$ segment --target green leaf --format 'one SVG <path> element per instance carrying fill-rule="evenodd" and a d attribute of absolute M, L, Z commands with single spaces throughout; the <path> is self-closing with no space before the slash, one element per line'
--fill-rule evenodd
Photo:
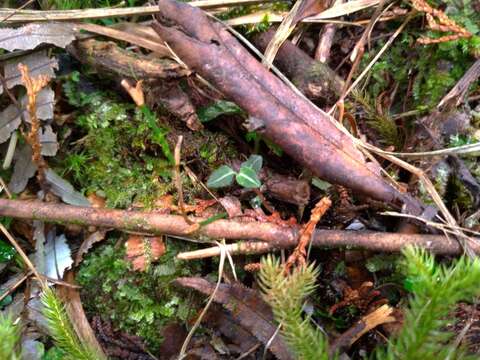
<path fill-rule="evenodd" d="M 232 184 L 234 176 L 235 176 L 236 172 L 228 166 L 222 165 L 211 174 L 207 182 L 207 186 L 210 188 L 219 188 L 228 186 Z"/>
<path fill-rule="evenodd" d="M 228 101 L 222 100 L 218 101 L 205 107 L 198 109 L 197 112 L 198 117 L 202 123 L 210 121 L 221 115 L 233 115 L 242 114 L 243 112 L 235 103 Z"/>
<path fill-rule="evenodd" d="M 261 169 L 263 164 L 263 160 L 262 156 L 253 154 L 246 161 L 241 164 L 241 168 L 245 167 L 246 166 L 252 168 L 257 174 Z"/>
<path fill-rule="evenodd" d="M 257 175 L 254 169 L 250 167 L 246 166 L 242 166 L 239 172 L 236 176 L 236 180 L 238 184 L 245 188 L 257 188 L 261 186 L 261 183 L 257 176 Z"/>
<path fill-rule="evenodd" d="M 0 262 L 5 262 L 11 260 L 14 256 L 16 252 L 14 248 L 2 241 L 0 241 Z"/>

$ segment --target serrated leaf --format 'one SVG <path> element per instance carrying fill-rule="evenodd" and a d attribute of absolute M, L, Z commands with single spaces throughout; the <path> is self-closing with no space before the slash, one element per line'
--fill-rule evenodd
<path fill-rule="evenodd" d="M 211 174 L 207 182 L 207 186 L 210 188 L 219 188 L 228 186 L 232 184 L 234 176 L 236 175 L 236 172 L 228 166 L 222 165 Z"/>
<path fill-rule="evenodd" d="M 261 186 L 261 183 L 254 169 L 250 167 L 246 166 L 242 166 L 244 167 L 241 167 L 239 172 L 236 176 L 236 180 L 238 184 L 245 188 L 257 188 Z"/>
<path fill-rule="evenodd" d="M 207 122 L 212 120 L 221 115 L 230 115 L 241 114 L 242 112 L 241 108 L 236 105 L 235 103 L 228 101 L 223 100 L 219 100 L 213 104 L 201 108 L 197 110 L 197 115 L 201 122 Z"/>
<path fill-rule="evenodd" d="M 263 160 L 262 156 L 253 154 L 246 161 L 241 164 L 241 167 L 245 167 L 246 166 L 251 168 L 257 173 L 260 171 L 263 165 Z"/>

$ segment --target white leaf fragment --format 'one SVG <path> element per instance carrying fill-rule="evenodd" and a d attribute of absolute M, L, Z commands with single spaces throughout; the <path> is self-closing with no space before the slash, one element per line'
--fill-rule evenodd
<path fill-rule="evenodd" d="M 65 270 L 69 269 L 73 263 L 73 260 L 71 256 L 71 252 L 67 243 L 66 242 L 66 238 L 64 234 L 56 237 L 49 237 L 45 245 L 45 275 L 50 278 L 55 279 L 62 279 L 64 274 Z"/>

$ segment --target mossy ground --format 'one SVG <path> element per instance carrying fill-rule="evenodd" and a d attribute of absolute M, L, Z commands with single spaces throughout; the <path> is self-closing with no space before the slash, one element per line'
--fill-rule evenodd
<path fill-rule="evenodd" d="M 82 302 L 89 316 L 100 315 L 103 320 L 111 320 L 114 327 L 128 333 L 140 336 L 147 342 L 149 349 L 153 352 L 157 351 L 162 342 L 161 331 L 163 326 L 171 322 L 177 321 L 183 324 L 192 314 L 192 299 L 185 295 L 185 290 L 180 294 L 171 282 L 177 277 L 198 275 L 200 270 L 200 262 L 182 262 L 174 257 L 181 250 L 191 249 L 191 244 L 186 244 L 178 240 L 171 239 L 166 241 L 167 250 L 157 263 L 153 264 L 144 272 L 133 271 L 129 262 L 124 259 L 125 251 L 122 238 L 111 236 L 107 242 L 86 257 L 81 266 L 76 278 L 81 287 Z"/>

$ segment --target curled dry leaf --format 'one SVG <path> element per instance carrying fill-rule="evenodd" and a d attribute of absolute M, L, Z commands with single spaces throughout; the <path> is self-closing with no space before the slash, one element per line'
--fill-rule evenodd
<path fill-rule="evenodd" d="M 99 230 L 91 234 L 86 238 L 85 238 L 80 247 L 76 255 L 74 265 L 77 266 L 83 261 L 83 257 L 90 249 L 95 243 L 102 241 L 105 239 L 107 231 L 105 230 Z"/>
<path fill-rule="evenodd" d="M 73 25 L 65 23 L 59 23 L 51 22 L 49 23 L 32 23 L 19 28 L 6 28 L 0 29 L 0 48 L 10 51 L 17 50 L 30 50 L 35 48 L 39 45 L 44 43 L 53 45 L 63 48 L 75 40 L 75 33 Z"/>
<path fill-rule="evenodd" d="M 131 235 L 126 242 L 126 260 L 132 262 L 133 270 L 138 271 L 145 271 L 151 263 L 159 259 L 166 251 L 166 247 L 162 237 L 151 237 L 136 235 Z"/>

